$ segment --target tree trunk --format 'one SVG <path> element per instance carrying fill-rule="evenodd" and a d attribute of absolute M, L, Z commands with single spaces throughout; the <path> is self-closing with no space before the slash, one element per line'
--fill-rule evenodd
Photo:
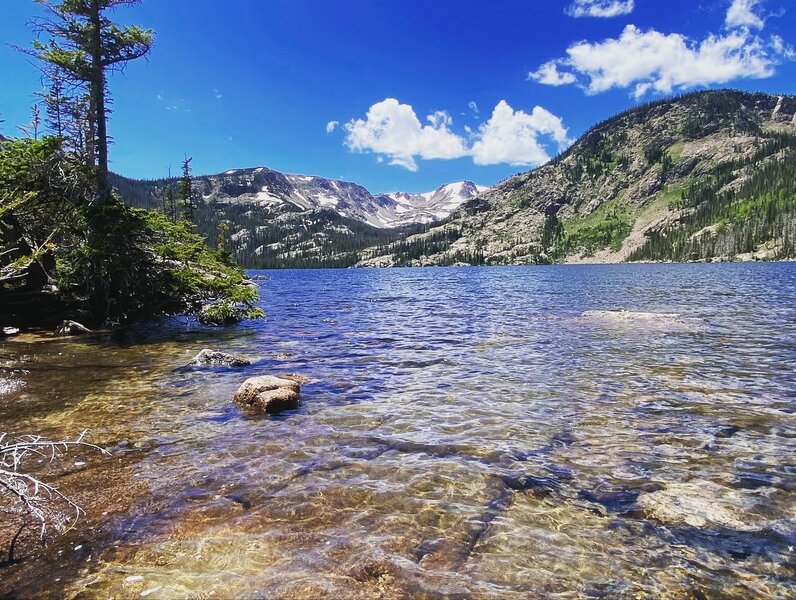
<path fill-rule="evenodd" d="M 92 0 L 91 7 L 91 51 L 92 77 L 90 83 L 90 91 L 94 112 L 93 116 L 96 122 L 96 146 L 97 168 L 96 178 L 97 182 L 97 203 L 101 205 L 110 200 L 111 194 L 108 173 L 109 169 L 108 158 L 107 128 L 105 102 L 105 76 L 102 51 L 100 5 L 99 0 Z"/>

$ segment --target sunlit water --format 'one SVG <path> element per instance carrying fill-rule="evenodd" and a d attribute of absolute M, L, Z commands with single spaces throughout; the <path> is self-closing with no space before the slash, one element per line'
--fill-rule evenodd
<path fill-rule="evenodd" d="M 181 323 L 114 336 L 62 341 L 26 336 L 0 344 L 0 430 L 72 437 L 85 427 L 114 454 L 112 459 L 80 458 L 89 465 L 53 477 L 87 503 L 89 529 L 73 531 L 43 555 L 0 569 L 0 593 L 90 597 L 436 598 L 789 598 L 796 594 L 796 264 L 753 264 L 373 270 L 273 271 L 259 273 L 266 321 L 215 331 Z M 230 401 L 244 378 L 265 373 L 305 375 L 300 409 L 276 417 L 248 415 Z M 618 323 L 580 318 L 584 310 L 616 309 L 681 314 L 699 326 L 678 328 L 664 322 Z M 244 354 L 256 361 L 245 369 L 180 369 L 204 346 Z"/>

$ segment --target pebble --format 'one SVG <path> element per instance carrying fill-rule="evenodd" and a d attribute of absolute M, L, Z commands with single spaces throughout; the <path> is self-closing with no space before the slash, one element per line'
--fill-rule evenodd
<path fill-rule="evenodd" d="M 156 587 L 150 588 L 141 592 L 140 594 L 142 597 L 146 597 L 160 590 L 164 586 L 158 586 Z"/>

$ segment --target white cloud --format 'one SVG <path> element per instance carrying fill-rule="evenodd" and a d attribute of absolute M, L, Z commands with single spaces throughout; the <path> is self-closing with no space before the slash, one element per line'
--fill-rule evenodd
<path fill-rule="evenodd" d="M 388 98 L 371 106 L 368 111 L 365 119 L 353 119 L 344 125 L 346 132 L 345 144 L 349 149 L 360 152 L 369 151 L 385 155 L 390 159 L 390 164 L 404 167 L 411 171 L 417 171 L 416 157 L 427 159 L 444 159 L 457 158 L 466 155 L 464 140 L 449 130 L 451 118 L 445 111 L 438 111 L 428 116 L 429 125 L 422 125 L 412 107 L 393 98 Z"/>
<path fill-rule="evenodd" d="M 755 9 L 758 5 L 762 3 L 762 0 L 732 0 L 731 4 L 726 15 L 725 22 L 726 26 L 730 28 L 748 27 L 762 29 L 765 24 L 765 20 L 756 14 Z"/>
<path fill-rule="evenodd" d="M 762 39 L 749 33 L 747 29 L 734 30 L 725 35 L 709 35 L 700 42 L 695 42 L 678 33 L 664 34 L 654 30 L 643 31 L 633 25 L 628 25 L 617 40 L 610 38 L 600 42 L 592 43 L 585 41 L 575 43 L 567 49 L 567 57 L 547 62 L 528 76 L 546 85 L 561 85 L 565 82 L 580 82 L 591 95 L 615 88 L 633 88 L 635 96 L 640 96 L 651 90 L 660 93 L 670 93 L 676 89 L 685 89 L 713 84 L 722 84 L 739 78 L 764 78 L 772 76 L 778 59 L 783 54 L 776 52 L 773 43 L 767 46 Z M 569 69 L 561 73 L 560 67 Z"/>
<path fill-rule="evenodd" d="M 443 110 L 438 110 L 427 116 L 427 119 L 433 128 L 438 129 L 441 127 L 449 127 L 452 123 L 452 119 L 448 113 Z"/>
<path fill-rule="evenodd" d="M 549 136 L 555 141 L 559 149 L 565 148 L 570 142 L 567 136 L 567 131 L 560 118 L 540 106 L 536 106 L 530 114 L 520 110 L 515 111 L 502 99 L 494 109 L 491 118 L 479 127 L 471 152 L 475 164 L 486 165 L 505 163 L 513 165 L 539 165 L 549 161 L 549 155 L 540 141 L 540 136 Z"/>
<path fill-rule="evenodd" d="M 529 73 L 529 78 L 534 80 L 544 85 L 557 86 L 565 85 L 575 83 L 577 79 L 574 74 L 567 72 L 560 72 L 558 69 L 559 61 L 554 60 L 543 64 L 535 72 Z"/>
<path fill-rule="evenodd" d="M 331 120 L 333 121 L 330 121 L 326 124 L 325 129 L 327 134 L 331 134 L 336 129 L 339 124 L 339 122 L 335 120 Z"/>
<path fill-rule="evenodd" d="M 213 89 L 213 94 L 215 98 L 215 99 L 219 100 L 223 98 L 223 96 L 217 89 Z"/>
<path fill-rule="evenodd" d="M 793 46 L 788 44 L 778 35 L 772 35 L 770 41 L 771 47 L 775 53 L 780 55 L 786 59 L 791 60 L 796 59 L 796 50 Z"/>
<path fill-rule="evenodd" d="M 608 18 L 630 14 L 634 9 L 634 0 L 574 0 L 572 4 L 566 9 L 566 13 L 574 17 L 591 17 Z"/>
<path fill-rule="evenodd" d="M 412 171 L 418 171 L 417 159 L 452 159 L 470 156 L 477 165 L 505 164 L 537 166 L 550 159 L 545 145 L 552 142 L 559 151 L 571 143 L 561 119 L 538 105 L 529 114 L 520 110 L 516 111 L 503 100 L 497 104 L 490 118 L 476 129 L 464 125 L 468 140 L 452 131 L 453 120 L 447 111 L 436 111 L 426 117 L 427 125 L 423 125 L 411 105 L 400 103 L 397 99 L 388 98 L 371 106 L 365 119 L 354 119 L 343 125 L 346 132 L 345 146 L 354 151 L 376 153 L 378 163 L 387 158 L 390 165 L 400 166 Z"/>
<path fill-rule="evenodd" d="M 477 104 L 474 100 L 472 100 L 468 102 L 468 106 L 472 112 L 476 115 L 480 114 L 479 113 L 479 108 Z"/>

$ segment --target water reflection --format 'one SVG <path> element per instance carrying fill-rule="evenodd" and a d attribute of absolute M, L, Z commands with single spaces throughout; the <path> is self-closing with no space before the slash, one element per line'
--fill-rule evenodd
<path fill-rule="evenodd" d="M 212 332 L 177 324 L 158 334 L 151 327 L 128 332 L 125 338 L 61 341 L 24 338 L 2 344 L 3 377 L 20 387 L 0 395 L 0 414 L 5 428 L 62 435 L 90 426 L 97 440 L 113 448 L 117 462 L 97 466 L 90 474 L 96 483 L 111 473 L 125 473 L 116 486 L 137 485 L 124 513 L 105 516 L 99 499 L 91 557 L 63 551 L 4 570 L 20 595 L 48 590 L 57 595 L 181 597 L 246 595 L 276 597 L 613 597 L 792 597 L 794 590 L 796 421 L 796 267 L 774 264 L 270 272 L 262 283 L 266 322 Z M 261 372 L 305 375 L 301 409 L 275 418 L 245 415 L 228 401 L 244 377 Z M 582 311 L 619 308 L 683 314 L 708 326 L 683 330 L 613 325 L 580 318 Z M 253 357 L 254 365 L 243 369 L 181 370 L 199 349 L 210 346 Z M 34 578 L 45 570 L 60 583 Z"/>

